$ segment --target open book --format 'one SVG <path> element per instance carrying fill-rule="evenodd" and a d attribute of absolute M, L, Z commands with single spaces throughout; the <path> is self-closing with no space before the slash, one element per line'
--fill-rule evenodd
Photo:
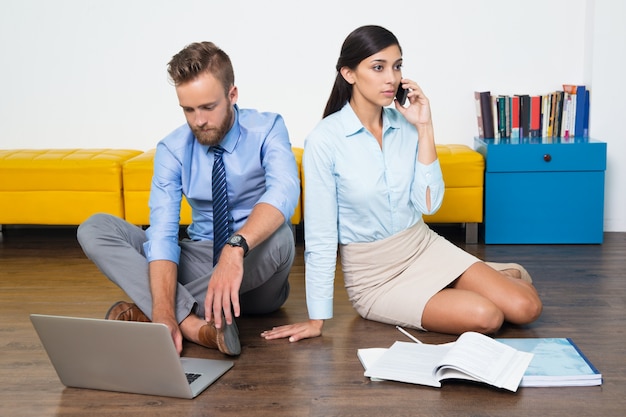
<path fill-rule="evenodd" d="M 365 369 L 365 375 L 375 380 L 390 380 L 436 387 L 440 387 L 443 380 L 450 379 L 468 380 L 487 384 L 515 392 L 534 354 L 520 351 L 479 333 L 467 332 L 460 335 L 456 342 L 438 345 L 424 344 L 397 341 L 388 349 L 359 349 L 357 354 Z"/>

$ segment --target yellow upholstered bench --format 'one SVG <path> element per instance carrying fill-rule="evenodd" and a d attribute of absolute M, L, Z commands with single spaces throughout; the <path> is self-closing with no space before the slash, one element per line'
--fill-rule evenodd
<path fill-rule="evenodd" d="M 483 222 L 483 205 L 484 171 L 485 163 L 482 155 L 468 146 L 453 144 L 438 144 L 437 151 L 445 185 L 444 199 L 440 208 L 434 215 L 424 216 L 424 221 L 428 223 L 463 223 L 466 228 L 466 243 L 476 243 L 478 239 L 478 224 Z"/>
<path fill-rule="evenodd" d="M 0 150 L 0 224 L 78 225 L 94 213 L 104 212 L 124 217 L 124 202 L 122 192 L 122 164 L 127 160 L 143 152 L 136 150 L 107 149 L 15 149 L 11 150 Z"/>
<path fill-rule="evenodd" d="M 7 224 L 78 225 L 93 213 L 102 212 L 113 214 L 139 225 L 149 225 L 149 212 L 148 203 L 153 167 L 154 150 L 147 151 L 112 149 L 53 149 L 35 150 L 18 149 L 14 150 L 0 150 L 0 225 Z M 446 189 L 442 205 L 438 212 L 431 216 L 423 216 L 427 223 L 463 223 L 466 227 L 466 243 L 477 242 L 477 224 L 482 222 L 483 207 L 484 159 L 479 153 L 464 145 L 436 145 L 442 169 Z M 302 187 L 304 183 L 302 167 L 303 148 L 293 147 Z M 303 194 L 291 219 L 292 225 L 300 224 L 303 218 Z M 181 207 L 181 224 L 189 224 L 191 220 L 191 209 L 184 200 Z"/>
<path fill-rule="evenodd" d="M 155 149 L 152 149 L 126 161 L 123 167 L 123 175 L 124 193 L 125 219 L 129 222 L 138 225 L 149 225 L 149 216 L 150 212 L 148 204 L 152 178 Z M 186 225 L 190 224 L 192 219 L 191 212 L 191 208 L 184 198 L 181 204 L 181 216 L 180 223 Z"/>
<path fill-rule="evenodd" d="M 300 224 L 303 219 L 303 176 L 302 161 L 304 148 L 292 147 L 297 166 L 298 174 L 300 181 L 300 194 L 297 205 L 294 211 L 294 213 L 291 219 L 291 223 L 294 225 Z"/>
<path fill-rule="evenodd" d="M 149 209 L 148 204 L 153 171 L 153 161 L 156 149 L 152 149 L 125 162 L 123 168 L 124 200 L 126 220 L 134 224 L 141 225 L 149 225 Z M 184 225 L 191 223 L 191 208 L 184 198 L 181 205 L 181 216 L 180 223 Z M 291 219 L 292 224 L 296 225 L 300 223 L 302 219 L 302 213 L 300 200 Z M 296 159 L 298 172 L 300 176 L 301 169 L 302 153 L 302 148 L 293 148 L 294 155 Z"/>

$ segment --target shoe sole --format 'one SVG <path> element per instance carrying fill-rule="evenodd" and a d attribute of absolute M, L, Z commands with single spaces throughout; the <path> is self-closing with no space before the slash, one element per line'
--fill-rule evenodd
<path fill-rule="evenodd" d="M 232 324 L 224 326 L 223 332 L 224 336 L 224 342 L 228 351 L 229 352 L 222 352 L 232 356 L 238 356 L 241 352 L 241 346 L 239 338 L 239 334 L 237 326 L 234 318 Z"/>
<path fill-rule="evenodd" d="M 123 303 L 127 303 L 124 301 L 118 301 L 111 306 L 106 313 L 104 318 L 107 320 L 116 320 L 113 318 L 109 318 L 110 315 L 113 310 L 119 305 Z"/>

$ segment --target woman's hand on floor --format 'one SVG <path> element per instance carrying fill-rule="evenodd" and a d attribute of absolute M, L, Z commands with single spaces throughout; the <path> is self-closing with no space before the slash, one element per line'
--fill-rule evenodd
<path fill-rule="evenodd" d="M 307 320 L 309 321 L 275 327 L 271 330 L 267 330 L 261 333 L 261 336 L 267 340 L 279 339 L 288 337 L 290 342 L 295 342 L 304 339 L 317 337 L 322 335 L 323 320 Z"/>

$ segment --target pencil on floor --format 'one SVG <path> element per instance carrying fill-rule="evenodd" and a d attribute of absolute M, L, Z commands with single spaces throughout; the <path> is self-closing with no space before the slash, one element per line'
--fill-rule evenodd
<path fill-rule="evenodd" d="M 396 330 L 397 329 L 406 336 L 410 339 L 416 343 L 422 343 L 420 340 L 416 338 L 400 326 L 396 326 Z"/>

